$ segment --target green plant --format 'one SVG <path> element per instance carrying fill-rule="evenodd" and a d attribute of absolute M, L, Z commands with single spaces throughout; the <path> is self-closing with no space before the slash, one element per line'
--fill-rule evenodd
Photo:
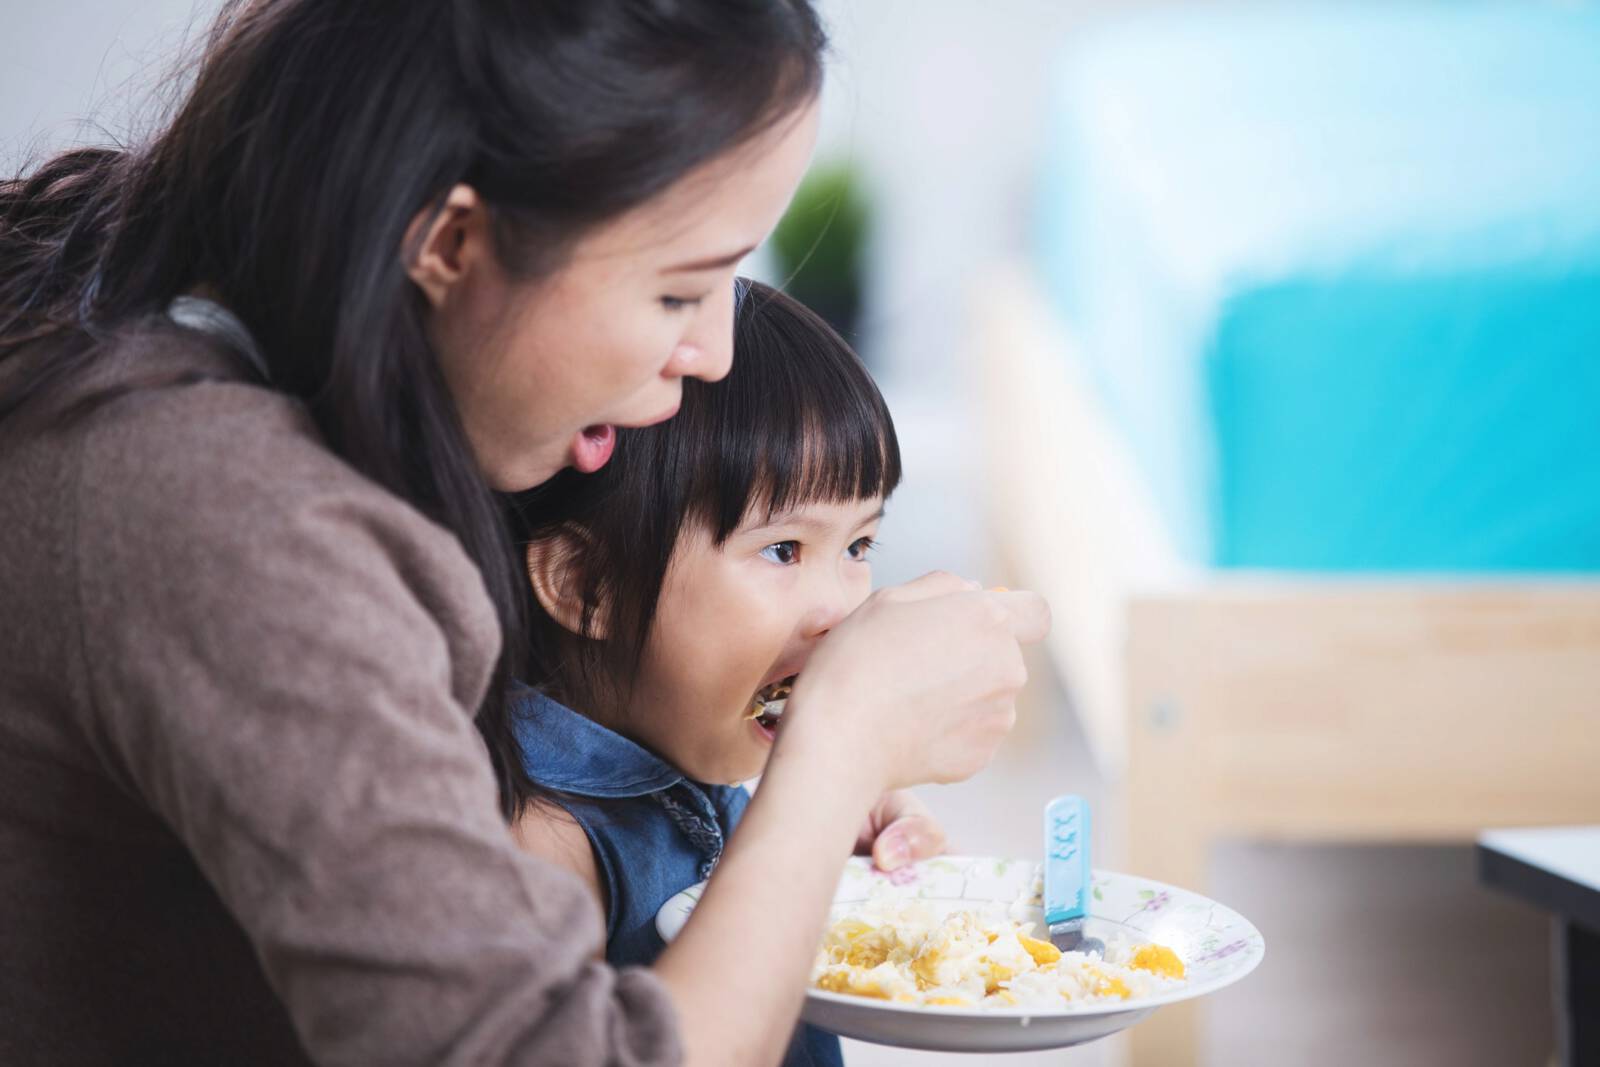
<path fill-rule="evenodd" d="M 857 171 L 847 163 L 831 163 L 814 166 L 802 181 L 789 208 L 773 232 L 772 245 L 785 288 L 794 297 L 817 311 L 847 338 L 854 332 L 861 305 L 865 247 L 869 228 L 869 208 Z"/>

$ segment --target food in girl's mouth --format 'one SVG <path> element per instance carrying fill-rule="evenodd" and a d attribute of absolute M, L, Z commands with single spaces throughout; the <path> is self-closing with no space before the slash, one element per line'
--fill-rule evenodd
<path fill-rule="evenodd" d="M 869 901 L 828 928 L 813 968 L 812 985 L 821 990 L 914 1005 L 991 1009 L 1020 1008 L 1058 1010 L 1092 1006 L 1156 994 L 1183 984 L 1185 965 L 1172 949 L 1158 944 L 1107 944 L 1105 957 L 1061 951 L 1047 940 L 1033 937 L 1034 923 L 1015 920 L 1000 904 L 943 915 L 925 901 L 901 899 Z"/>
<path fill-rule="evenodd" d="M 769 730 L 774 729 L 784 713 L 786 702 L 792 691 L 797 675 L 793 675 L 762 688 L 752 700 L 746 718 L 756 721 Z"/>

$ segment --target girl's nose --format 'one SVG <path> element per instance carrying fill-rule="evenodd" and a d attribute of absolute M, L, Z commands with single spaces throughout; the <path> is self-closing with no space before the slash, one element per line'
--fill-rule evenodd
<path fill-rule="evenodd" d="M 840 622 L 854 609 L 860 598 L 852 598 L 851 591 L 845 582 L 836 579 L 819 582 L 819 587 L 805 619 L 805 632 L 808 637 L 820 638 Z"/>

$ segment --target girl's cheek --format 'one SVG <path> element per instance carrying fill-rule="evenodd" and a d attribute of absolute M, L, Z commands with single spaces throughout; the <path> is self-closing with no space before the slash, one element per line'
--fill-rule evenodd
<path fill-rule="evenodd" d="M 853 591 L 851 598 L 851 609 L 858 607 L 870 596 L 873 586 L 871 567 L 869 563 L 865 566 L 857 566 L 855 571 L 852 575 Z"/>

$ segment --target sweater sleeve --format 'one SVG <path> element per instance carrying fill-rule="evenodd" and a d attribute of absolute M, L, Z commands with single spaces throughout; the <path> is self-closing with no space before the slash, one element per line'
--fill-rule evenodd
<path fill-rule="evenodd" d="M 81 459 L 72 550 L 81 612 L 80 656 L 91 694 L 81 727 L 99 761 L 130 795 L 170 826 L 243 929 L 312 1059 L 325 1064 L 434 1064 L 667 1065 L 682 1059 L 675 1018 L 666 990 L 648 970 L 617 971 L 593 961 L 603 933 L 594 904 L 574 876 L 518 852 L 497 811 L 488 760 L 471 720 L 498 649 L 498 630 L 482 581 L 452 536 L 362 478 L 322 447 L 298 406 L 262 390 L 232 383 L 208 383 L 120 400 L 96 420 Z"/>

